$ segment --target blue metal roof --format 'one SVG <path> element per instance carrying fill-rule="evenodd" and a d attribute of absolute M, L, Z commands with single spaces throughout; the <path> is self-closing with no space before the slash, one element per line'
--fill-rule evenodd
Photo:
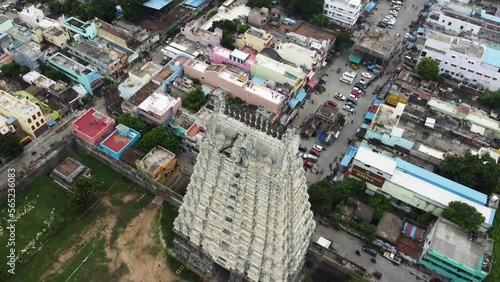
<path fill-rule="evenodd" d="M 486 205 L 487 201 L 487 197 L 485 194 L 481 193 L 463 185 L 443 177 L 424 169 L 407 162 L 398 158 L 394 160 L 397 162 L 397 168 L 408 174 L 441 188 L 478 204 L 482 205 Z"/>
<path fill-rule="evenodd" d="M 267 80 L 257 77 L 253 77 L 251 80 L 255 83 L 259 85 L 263 85 L 266 81 Z"/>
<path fill-rule="evenodd" d="M 172 2 L 174 1 L 172 0 L 149 0 L 143 4 L 143 6 L 157 10 L 160 10 Z"/>
<path fill-rule="evenodd" d="M 292 108 L 292 109 L 296 107 L 299 102 L 297 99 L 293 98 L 289 100 L 288 103 Z"/>
<path fill-rule="evenodd" d="M 372 120 L 374 119 L 375 115 L 375 113 L 369 112 L 365 115 L 365 119 Z"/>
<path fill-rule="evenodd" d="M 349 146 L 349 147 L 346 153 L 341 162 L 341 166 L 345 167 L 349 166 L 349 165 L 351 161 L 354 157 L 356 154 L 358 150 L 358 148 L 353 146 Z"/>
<path fill-rule="evenodd" d="M 307 95 L 306 91 L 303 89 L 301 90 L 300 90 L 298 94 L 297 94 L 295 98 L 300 102 L 302 102 Z"/>
<path fill-rule="evenodd" d="M 498 67 L 500 68 L 500 59 L 499 61 L 500 55 L 500 50 L 495 49 L 488 47 L 486 47 L 486 50 L 483 57 L 483 62 L 493 66 Z"/>
<path fill-rule="evenodd" d="M 481 17 L 488 20 L 495 22 L 500 24 L 500 18 L 496 16 L 488 14 L 483 11 L 482 13 L 481 11 Z"/>
<path fill-rule="evenodd" d="M 376 3 L 375 2 L 371 2 L 366 6 L 365 10 L 366 12 L 371 13 L 371 12 L 374 8 L 376 5 Z"/>
<path fill-rule="evenodd" d="M 16 120 L 17 119 L 13 117 L 9 117 L 6 122 L 6 123 L 11 124 L 15 122 Z"/>
<path fill-rule="evenodd" d="M 419 27 L 417 31 L 418 34 L 423 34 L 425 31 L 425 27 Z"/>
<path fill-rule="evenodd" d="M 367 124 L 363 124 L 365 123 L 361 124 L 361 126 L 359 127 L 366 129 L 370 126 Z"/>
<path fill-rule="evenodd" d="M 376 99 L 373 101 L 373 105 L 379 105 L 383 103 L 384 102 L 380 99 Z"/>
<path fill-rule="evenodd" d="M 414 147 L 415 143 L 411 141 L 401 137 L 392 136 L 388 134 L 385 134 L 377 132 L 368 129 L 364 137 L 365 140 L 375 139 L 380 140 L 383 144 L 391 147 L 395 147 L 397 145 L 408 150 L 410 150 Z"/>
<path fill-rule="evenodd" d="M 189 0 L 185 2 L 184 5 L 195 8 L 197 8 L 203 4 L 206 0 Z"/>

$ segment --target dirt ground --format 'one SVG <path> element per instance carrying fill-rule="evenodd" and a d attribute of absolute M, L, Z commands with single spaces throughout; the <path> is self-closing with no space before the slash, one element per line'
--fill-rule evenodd
<path fill-rule="evenodd" d="M 116 281 L 121 281 L 125 282 L 132 281 L 137 282 L 141 281 L 170 282 L 174 282 L 179 281 L 167 267 L 164 255 L 165 247 L 165 243 L 161 238 L 161 234 L 155 238 L 151 230 L 156 214 L 161 206 L 151 203 L 137 216 L 131 221 L 111 247 L 108 242 L 105 248 L 106 256 L 111 260 L 108 264 L 110 275 Z M 109 243 L 113 228 L 117 221 L 116 213 L 111 211 L 83 234 L 78 237 L 89 239 L 100 233 Z M 61 268 L 68 260 L 72 259 L 79 249 L 87 243 L 87 240 L 82 240 L 72 248 L 61 254 L 58 260 L 40 279 L 42 282 L 52 275 L 60 272 Z M 100 201 L 112 210 L 118 209 L 112 206 L 109 198 L 105 197 Z M 128 195 L 121 199 L 125 202 L 137 199 L 132 195 Z"/>

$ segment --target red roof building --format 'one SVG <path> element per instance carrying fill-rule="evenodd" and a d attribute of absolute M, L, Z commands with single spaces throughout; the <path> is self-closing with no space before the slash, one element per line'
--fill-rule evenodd
<path fill-rule="evenodd" d="M 112 118 L 99 112 L 92 108 L 90 108 L 73 122 L 72 125 L 74 127 L 73 134 L 74 134 L 86 142 L 93 145 L 97 145 L 107 137 L 114 129 L 115 120 Z"/>

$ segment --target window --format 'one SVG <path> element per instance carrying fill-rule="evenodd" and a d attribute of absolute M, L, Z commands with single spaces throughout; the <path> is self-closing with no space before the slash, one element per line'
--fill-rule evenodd
<path fill-rule="evenodd" d="M 445 70 L 445 73 L 449 73 L 449 70 Z"/>
<path fill-rule="evenodd" d="M 448 26 L 451 26 L 451 22 L 448 22 Z"/>
<path fill-rule="evenodd" d="M 455 74 L 457 77 L 461 75 L 458 73 Z"/>
<path fill-rule="evenodd" d="M 227 222 L 232 223 L 232 219 L 228 217 L 225 218 L 225 219 Z"/>
<path fill-rule="evenodd" d="M 454 59 L 457 57 L 453 56 L 451 57 Z"/>
<path fill-rule="evenodd" d="M 465 26 L 461 26 L 460 29 L 462 30 L 464 27 Z"/>
<path fill-rule="evenodd" d="M 449 74 L 454 75 L 455 75 L 455 72 L 452 72 Z"/>
<path fill-rule="evenodd" d="M 439 62 L 441 62 L 441 60 L 439 59 L 435 59 Z"/>
<path fill-rule="evenodd" d="M 473 65 L 474 63 L 475 62 L 469 61 L 468 63 Z"/>
<path fill-rule="evenodd" d="M 474 71 L 469 69 L 468 72 L 473 73 L 474 73 Z"/>
<path fill-rule="evenodd" d="M 494 77 L 492 79 L 495 81 L 498 79 Z"/>
<path fill-rule="evenodd" d="M 466 70 L 466 68 L 462 67 L 459 68 L 462 70 Z"/>
<path fill-rule="evenodd" d="M 37 116 L 40 117 L 41 115 L 41 113 L 39 112 L 37 112 Z"/>
<path fill-rule="evenodd" d="M 422 51 L 421 54 L 422 57 L 424 57 L 428 54 L 427 53 L 426 51 Z"/>
<path fill-rule="evenodd" d="M 32 119 L 35 120 L 36 120 L 36 116 L 34 115 L 32 115 Z"/>
<path fill-rule="evenodd" d="M 473 79 L 473 82 L 477 82 L 477 79 Z"/>
<path fill-rule="evenodd" d="M 444 62 L 444 64 L 448 64 L 448 62 Z"/>
<path fill-rule="evenodd" d="M 376 173 L 382 176 L 383 176 L 383 173 L 382 173 L 378 171 Z"/>
<path fill-rule="evenodd" d="M 482 76 L 483 74 L 479 72 L 476 72 L 477 75 Z"/>
<path fill-rule="evenodd" d="M 38 128 L 40 125 L 40 124 L 37 120 L 36 125 Z"/>
<path fill-rule="evenodd" d="M 27 120 L 29 124 L 33 121 L 29 118 L 27 119 L 29 120 Z"/>
<path fill-rule="evenodd" d="M 484 77 L 490 79 L 488 78 L 492 78 L 490 76 L 486 75 L 484 75 Z"/>
<path fill-rule="evenodd" d="M 457 67 L 457 65 L 453 64 L 450 65 L 453 67 Z"/>
<path fill-rule="evenodd" d="M 31 127 L 32 130 L 35 130 L 35 126 L 33 124 Z"/>
<path fill-rule="evenodd" d="M 439 69 L 442 71 L 444 71 L 444 68 Z"/>

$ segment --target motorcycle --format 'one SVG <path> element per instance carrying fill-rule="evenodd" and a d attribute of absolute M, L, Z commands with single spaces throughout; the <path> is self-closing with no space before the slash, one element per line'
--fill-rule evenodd
<path fill-rule="evenodd" d="M 361 254 L 359 250 L 356 250 L 355 253 L 359 256 L 361 256 Z"/>
<path fill-rule="evenodd" d="M 371 258 L 371 261 L 374 263 L 376 263 L 376 259 L 375 258 Z"/>

